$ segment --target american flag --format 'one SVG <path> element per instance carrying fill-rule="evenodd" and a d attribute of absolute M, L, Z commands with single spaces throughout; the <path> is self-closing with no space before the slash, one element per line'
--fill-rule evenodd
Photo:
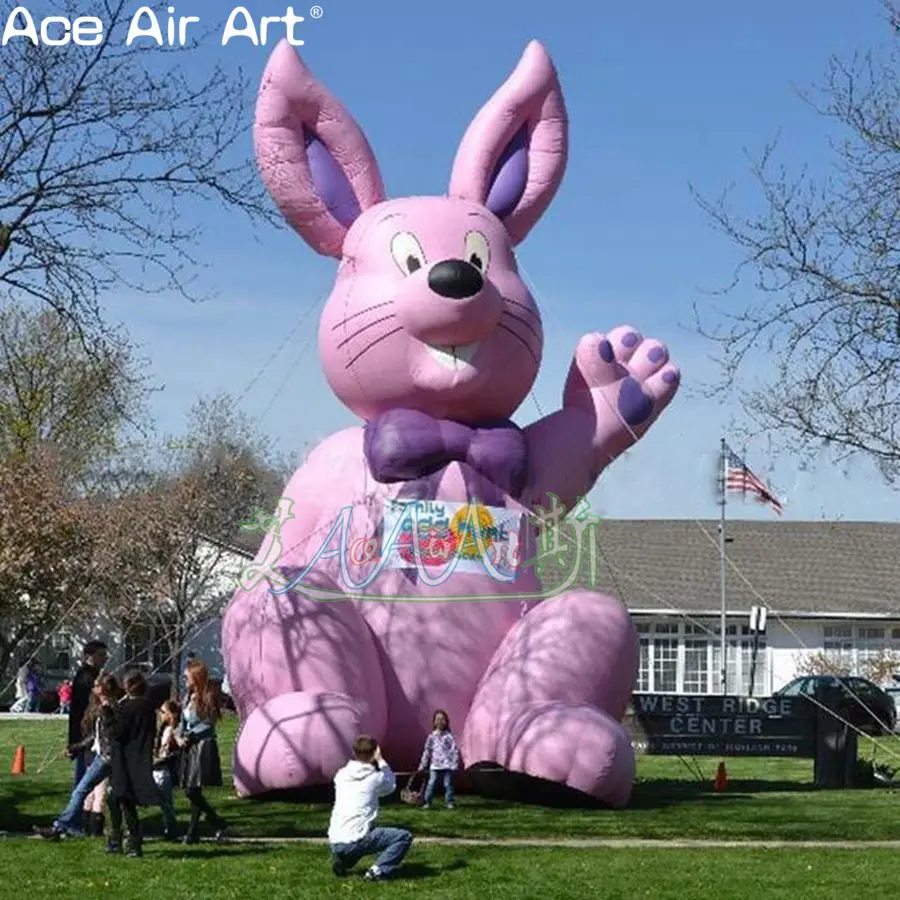
<path fill-rule="evenodd" d="M 782 504 L 772 490 L 753 472 L 749 468 L 744 461 L 725 444 L 724 475 L 724 485 L 726 491 L 740 492 L 745 495 L 749 493 L 753 494 L 758 501 L 769 505 L 780 516 L 784 510 Z"/>

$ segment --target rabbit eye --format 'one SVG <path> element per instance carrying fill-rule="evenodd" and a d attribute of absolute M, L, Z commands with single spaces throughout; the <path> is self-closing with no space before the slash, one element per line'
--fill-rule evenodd
<path fill-rule="evenodd" d="M 422 268 L 427 264 L 424 252 L 415 236 L 408 232 L 401 232 L 394 236 L 391 243 L 391 253 L 396 263 L 404 275 L 409 275 Z"/>
<path fill-rule="evenodd" d="M 477 268 L 483 273 L 487 270 L 490 258 L 488 241 L 484 234 L 478 231 L 471 231 L 466 235 L 465 242 L 465 252 L 464 256 L 465 260 Z"/>

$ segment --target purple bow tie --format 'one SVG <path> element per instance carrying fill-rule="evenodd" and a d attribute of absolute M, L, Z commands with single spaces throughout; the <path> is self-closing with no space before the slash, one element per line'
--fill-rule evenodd
<path fill-rule="evenodd" d="M 380 415 L 366 424 L 364 435 L 364 453 L 372 476 L 380 483 L 429 481 L 426 490 L 433 498 L 437 480 L 427 477 L 440 472 L 451 462 L 466 463 L 490 485 L 467 485 L 471 493 L 487 504 L 499 500 L 496 488 L 518 500 L 525 487 L 528 474 L 528 455 L 525 435 L 515 424 L 507 420 L 486 426 L 472 427 L 455 421 L 435 419 L 424 413 L 407 409 L 394 409 Z"/>

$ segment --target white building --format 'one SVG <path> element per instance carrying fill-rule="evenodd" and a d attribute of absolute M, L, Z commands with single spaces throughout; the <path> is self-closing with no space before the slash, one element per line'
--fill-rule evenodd
<path fill-rule="evenodd" d="M 754 604 L 768 608 L 766 634 L 759 642 L 754 692 L 759 697 L 777 690 L 797 675 L 805 657 L 825 657 L 855 674 L 865 674 L 866 661 L 896 653 L 900 673 L 900 567 L 896 558 L 900 542 L 900 524 L 853 522 L 763 522 L 734 520 L 726 524 L 727 692 L 745 695 L 749 691 L 752 646 L 748 615 Z M 719 522 L 706 520 L 606 520 L 597 525 L 597 575 L 593 583 L 626 602 L 642 637 L 638 691 L 708 694 L 721 693 L 720 614 L 721 610 Z M 589 580 L 590 561 L 582 560 L 582 581 Z"/>
<path fill-rule="evenodd" d="M 763 522 L 734 520 L 727 524 L 726 585 L 729 694 L 749 693 L 752 655 L 749 615 L 752 605 L 768 607 L 767 631 L 759 640 L 753 694 L 767 696 L 797 675 L 805 657 L 824 655 L 856 674 L 864 674 L 866 660 L 888 653 L 900 654 L 900 523 Z M 629 607 L 640 634 L 641 649 L 638 691 L 704 694 L 720 694 L 720 567 L 718 521 L 703 520 L 603 520 L 583 545 L 580 560 L 576 561 L 573 541 L 563 541 L 546 582 L 565 577 L 566 566 L 580 561 L 578 583 L 618 596 Z M 233 594 L 237 573 L 252 559 L 261 537 L 243 535 L 232 544 L 208 541 L 200 567 L 206 579 L 185 649 L 205 659 L 215 675 L 224 673 L 220 644 L 220 612 Z M 46 641 L 42 653 L 48 674 L 59 679 L 70 672 L 86 639 L 99 636 L 113 649 L 112 666 L 138 663 L 150 671 L 170 673 L 176 669 L 158 624 L 149 623 L 122 629 L 109 622 L 104 630 L 61 628 Z"/>
<path fill-rule="evenodd" d="M 191 573 L 189 595 L 179 601 L 181 617 L 187 631 L 180 657 L 173 652 L 166 634 L 178 612 L 173 602 L 158 604 L 152 617 L 137 617 L 126 623 L 120 623 L 91 607 L 90 597 L 83 597 L 83 608 L 75 606 L 38 645 L 25 643 L 20 645 L 0 684 L 0 697 L 8 697 L 18 666 L 33 653 L 43 666 L 46 685 L 51 686 L 70 676 L 79 664 L 82 647 L 90 639 L 102 639 L 110 649 L 109 667 L 113 670 L 130 666 L 139 667 L 149 674 L 170 675 L 179 670 L 187 655 L 193 653 L 207 662 L 213 675 L 220 677 L 224 674 L 220 645 L 220 619 L 222 611 L 234 592 L 239 574 L 254 555 L 247 547 L 206 539 L 201 542 Z"/>

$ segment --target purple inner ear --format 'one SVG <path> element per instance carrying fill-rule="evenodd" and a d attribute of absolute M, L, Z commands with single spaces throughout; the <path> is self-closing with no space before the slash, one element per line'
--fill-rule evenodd
<path fill-rule="evenodd" d="M 360 214 L 361 210 L 359 202 L 351 185 L 340 166 L 325 145 L 313 132 L 304 127 L 304 141 L 310 175 L 316 192 L 333 217 L 344 227 L 349 228 Z"/>
<path fill-rule="evenodd" d="M 527 126 L 523 125 L 508 144 L 496 165 L 485 206 L 501 219 L 512 213 L 524 194 L 528 176 L 528 137 Z"/>

